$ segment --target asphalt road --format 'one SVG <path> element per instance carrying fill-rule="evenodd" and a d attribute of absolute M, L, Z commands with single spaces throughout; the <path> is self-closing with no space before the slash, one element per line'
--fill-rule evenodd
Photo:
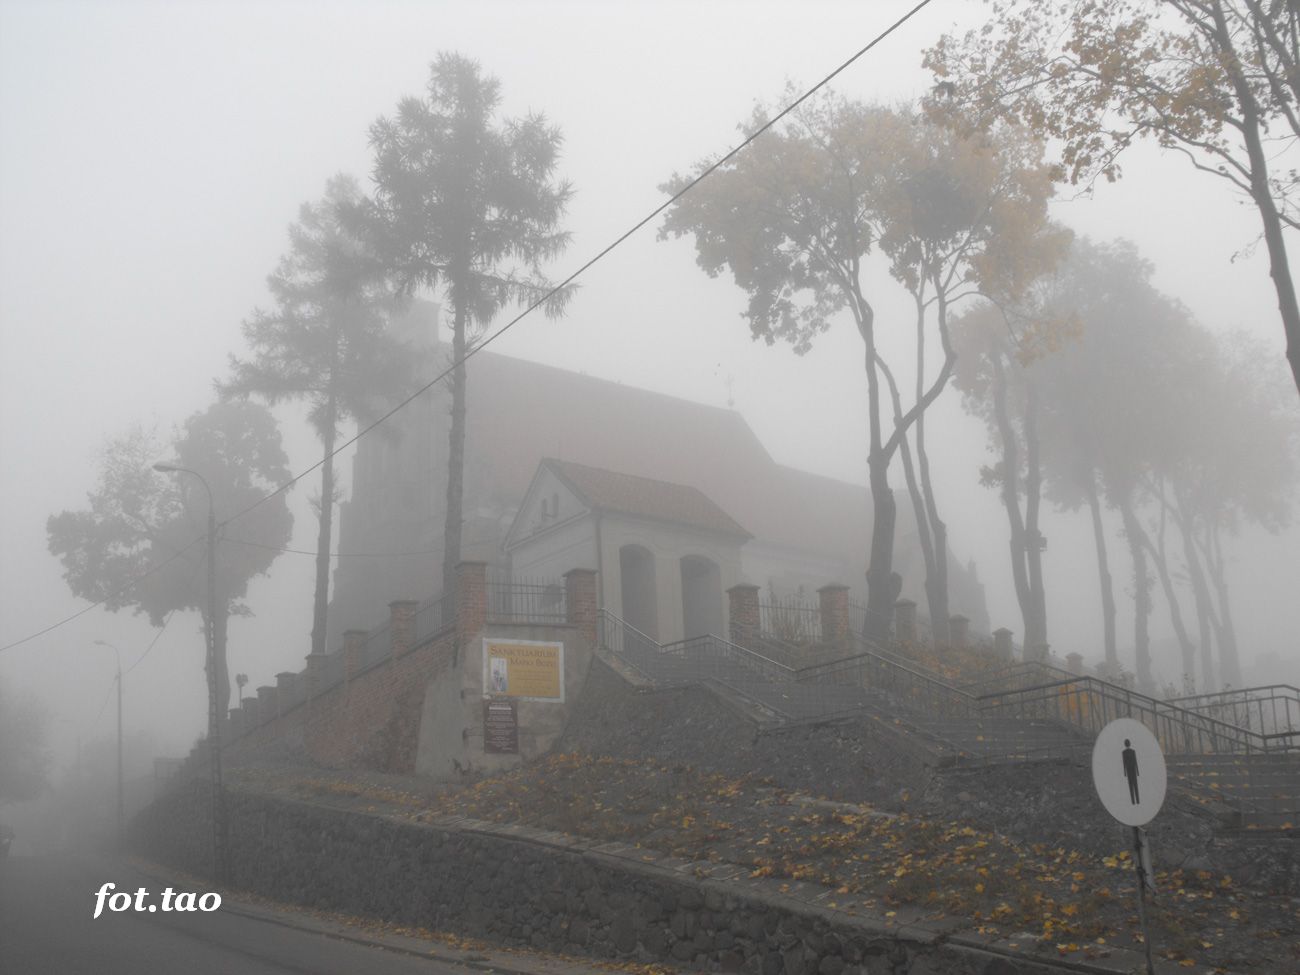
<path fill-rule="evenodd" d="M 144 886 L 160 904 L 163 884 L 116 862 L 50 857 L 12 857 L 0 861 L 0 975 L 231 975 L 464 975 L 474 969 L 448 962 L 420 958 L 295 929 L 219 909 L 212 913 L 104 912 L 94 920 L 95 893 L 106 880 L 129 892 Z"/>

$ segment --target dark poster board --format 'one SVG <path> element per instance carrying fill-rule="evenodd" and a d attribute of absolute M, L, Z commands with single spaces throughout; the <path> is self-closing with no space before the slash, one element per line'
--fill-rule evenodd
<path fill-rule="evenodd" d="M 486 753 L 503 754 L 515 754 L 519 753 L 517 702 L 511 699 L 490 699 L 484 701 L 484 749 Z"/>

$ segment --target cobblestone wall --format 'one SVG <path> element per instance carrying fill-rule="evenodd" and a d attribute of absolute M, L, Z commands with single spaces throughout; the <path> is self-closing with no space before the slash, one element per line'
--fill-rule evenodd
<path fill-rule="evenodd" d="M 1056 970 L 1046 965 L 1009 959 L 908 927 L 894 928 L 820 907 L 814 891 L 778 893 L 770 880 L 753 880 L 733 866 L 710 869 L 619 844 L 587 845 L 555 833 L 455 819 L 423 823 L 251 793 L 232 793 L 228 800 L 230 876 L 232 887 L 307 907 L 375 917 L 491 941 L 623 961 L 662 962 L 704 970 L 770 975 L 1037 975 Z M 206 790 L 199 785 L 172 793 L 141 815 L 133 833 L 138 850 L 158 860 L 201 875 L 207 870 Z"/>

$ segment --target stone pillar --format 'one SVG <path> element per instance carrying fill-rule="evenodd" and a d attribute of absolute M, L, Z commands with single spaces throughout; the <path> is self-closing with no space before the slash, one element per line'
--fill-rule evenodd
<path fill-rule="evenodd" d="M 390 615 L 390 646 L 391 654 L 394 659 L 403 656 L 413 648 L 415 640 L 415 621 L 418 604 L 416 600 L 396 600 L 389 603 Z"/>
<path fill-rule="evenodd" d="M 1012 640 L 1013 632 L 1006 628 L 999 628 L 993 632 L 994 643 L 993 647 L 995 657 L 1001 660 L 1009 661 L 1013 659 L 1014 651 Z"/>
<path fill-rule="evenodd" d="M 829 584 L 818 589 L 822 642 L 840 649 L 846 649 L 850 642 L 850 633 L 848 587 L 837 584 Z"/>
<path fill-rule="evenodd" d="M 572 569 L 564 574 L 566 593 L 566 608 L 567 622 L 571 625 L 576 626 L 594 647 L 598 639 L 598 618 L 597 575 L 594 569 Z"/>
<path fill-rule="evenodd" d="M 257 727 L 260 722 L 259 707 L 259 703 L 257 698 L 245 698 L 242 703 L 242 709 L 244 713 L 244 717 L 243 724 L 246 729 L 251 730 Z"/>
<path fill-rule="evenodd" d="M 961 650 L 967 648 L 969 633 L 969 618 L 959 614 L 950 617 L 950 647 L 955 650 Z"/>
<path fill-rule="evenodd" d="M 292 672 L 281 672 L 276 674 L 277 702 L 279 713 L 282 714 L 294 706 L 299 674 Z"/>
<path fill-rule="evenodd" d="M 906 645 L 916 645 L 918 641 L 916 602 L 910 599 L 902 599 L 895 602 L 895 636 L 898 643 Z"/>
<path fill-rule="evenodd" d="M 486 563 L 477 561 L 463 561 L 457 565 L 455 598 L 456 626 L 458 640 L 462 645 L 485 629 L 487 618 L 487 596 Z"/>
<path fill-rule="evenodd" d="M 307 654 L 306 663 L 307 698 L 309 702 L 320 694 L 322 690 L 326 657 L 324 653 L 313 653 Z"/>
<path fill-rule="evenodd" d="M 264 723 L 271 720 L 277 716 L 277 695 L 276 688 L 268 685 L 257 687 L 257 693 L 259 720 Z"/>
<path fill-rule="evenodd" d="M 750 584 L 739 584 L 728 589 L 730 628 L 729 637 L 732 643 L 744 647 L 749 645 L 759 635 L 760 629 L 759 586 Z"/>
<path fill-rule="evenodd" d="M 1077 675 L 1082 675 L 1084 670 L 1082 654 L 1075 652 L 1066 655 L 1066 669 L 1071 673 Z"/>
<path fill-rule="evenodd" d="M 360 672 L 362 663 L 361 658 L 364 652 L 368 635 L 367 631 L 354 629 L 344 630 L 344 644 L 343 648 L 344 662 L 344 679 L 349 681 Z"/>

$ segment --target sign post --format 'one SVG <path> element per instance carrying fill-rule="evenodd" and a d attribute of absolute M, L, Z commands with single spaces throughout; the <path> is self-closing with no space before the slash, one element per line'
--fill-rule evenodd
<path fill-rule="evenodd" d="M 1147 890 L 1155 891 L 1149 848 L 1143 826 L 1152 820 L 1163 804 L 1167 787 L 1167 770 L 1158 740 L 1142 723 L 1130 718 L 1119 718 L 1107 724 L 1097 736 L 1092 755 L 1092 770 L 1095 788 L 1105 808 L 1120 823 L 1133 828 L 1134 862 L 1138 877 L 1138 907 L 1148 975 L 1154 975 L 1151 941 L 1146 922 L 1145 899 Z"/>

